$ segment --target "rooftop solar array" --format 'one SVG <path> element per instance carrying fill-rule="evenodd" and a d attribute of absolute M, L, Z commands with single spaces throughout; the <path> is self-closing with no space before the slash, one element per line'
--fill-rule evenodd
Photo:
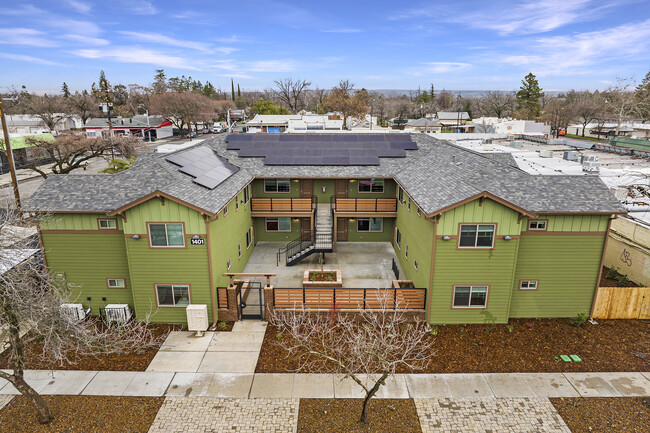
<path fill-rule="evenodd" d="M 340 166 L 357 165 L 379 165 L 379 158 L 401 158 L 406 157 L 406 150 L 418 150 L 417 144 L 413 142 L 410 134 L 273 134 L 260 133 L 256 134 L 231 134 L 226 139 L 228 150 L 237 150 L 239 157 L 265 157 L 265 165 L 336 165 Z"/>
<path fill-rule="evenodd" d="M 207 147 L 198 147 L 166 157 L 166 160 L 180 167 L 179 171 L 193 177 L 193 182 L 210 189 L 213 189 L 239 170 L 239 167 L 230 163 L 225 159 L 215 154 L 214 151 Z"/>

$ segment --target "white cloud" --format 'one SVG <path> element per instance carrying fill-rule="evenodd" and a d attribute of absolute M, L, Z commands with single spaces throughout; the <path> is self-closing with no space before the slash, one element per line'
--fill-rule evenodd
<path fill-rule="evenodd" d="M 451 72 L 455 72 L 468 69 L 472 66 L 470 63 L 454 62 L 426 62 L 422 63 L 420 67 L 410 69 L 409 72 L 412 75 L 418 76 L 428 74 L 442 74 Z"/>
<path fill-rule="evenodd" d="M 144 32 L 120 31 L 120 33 L 129 37 L 138 42 L 148 42 L 170 46 L 186 48 L 204 52 L 212 52 L 210 45 L 202 42 L 189 41 L 177 39 L 156 33 Z"/>
<path fill-rule="evenodd" d="M 334 28 L 332 29 L 328 29 L 320 30 L 321 32 L 326 33 L 358 33 L 363 32 L 363 30 L 355 28 Z"/>
<path fill-rule="evenodd" d="M 290 72 L 295 70 L 296 68 L 294 61 L 290 60 L 263 60 L 261 61 L 256 61 L 249 64 L 245 69 L 250 71 L 261 72 Z"/>
<path fill-rule="evenodd" d="M 75 0 L 66 0 L 66 4 L 71 8 L 78 12 L 83 14 L 87 14 L 91 12 L 92 6 L 89 4 L 81 1 Z"/>
<path fill-rule="evenodd" d="M 110 44 L 110 41 L 106 39 L 91 37 L 89 37 L 77 34 L 67 34 L 61 36 L 62 38 L 78 42 L 84 45 L 105 46 Z"/>
<path fill-rule="evenodd" d="M 25 55 L 21 55 L 5 53 L 0 53 L 0 57 L 12 60 L 16 60 L 21 61 L 33 63 L 45 65 L 58 66 L 63 66 L 59 63 L 49 61 L 41 58 Z"/>
<path fill-rule="evenodd" d="M 158 13 L 158 11 L 153 5 L 151 1 L 147 0 L 130 0 L 123 2 L 125 11 L 141 15 L 153 15 Z"/>
<path fill-rule="evenodd" d="M 100 50 L 94 49 L 83 49 L 71 51 L 71 53 L 77 56 L 90 59 L 108 59 L 123 63 L 139 63 L 150 64 L 158 66 L 194 70 L 200 70 L 192 62 L 184 58 L 170 55 L 153 50 L 146 49 L 128 46 L 129 47 L 118 47 Z"/>
<path fill-rule="evenodd" d="M 47 36 L 45 32 L 27 28 L 6 28 L 4 29 L 0 29 L 0 44 L 15 45 L 20 45 L 38 47 L 53 47 L 59 45 Z"/>

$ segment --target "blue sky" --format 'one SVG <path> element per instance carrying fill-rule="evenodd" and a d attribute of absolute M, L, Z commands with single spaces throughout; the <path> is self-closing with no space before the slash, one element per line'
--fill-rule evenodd
<path fill-rule="evenodd" d="M 0 90 L 26 85 L 30 91 L 58 91 L 65 80 L 72 90 L 90 87 L 102 68 L 112 83 L 150 85 L 156 68 L 164 68 L 168 76 L 189 75 L 202 81 L 208 80 L 218 87 L 229 90 L 231 76 L 245 89 L 270 88 L 274 79 L 290 77 L 312 81 L 314 87 L 329 88 L 342 79 L 349 79 L 359 87 L 404 89 L 434 86 L 438 89 L 473 90 L 510 90 L 518 88 L 522 77 L 530 71 L 536 74 L 543 88 L 553 90 L 605 88 L 618 77 L 643 78 L 650 68 L 650 0 L 620 0 L 434 1 L 371 1 L 285 2 L 277 1 L 119 0 L 105 1 L 71 0 L 29 1 L 2 0 L 0 15 Z"/>

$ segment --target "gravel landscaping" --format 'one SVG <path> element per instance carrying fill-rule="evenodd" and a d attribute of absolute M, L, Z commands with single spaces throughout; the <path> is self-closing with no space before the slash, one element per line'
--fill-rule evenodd
<path fill-rule="evenodd" d="M 445 325 L 434 327 L 429 337 L 435 340 L 434 347 L 435 353 L 427 369 L 416 371 L 398 371 L 402 373 L 494 373 L 517 372 L 628 372 L 648 371 L 650 367 L 650 353 L 643 358 L 650 336 L 650 322 L 638 320 L 601 320 L 598 325 L 584 324 L 581 328 L 570 326 L 570 319 L 511 319 L 509 324 L 471 325 Z M 256 368 L 256 373 L 284 373 L 295 372 L 299 366 L 297 358 L 288 358 L 285 349 L 280 346 L 282 338 L 289 338 L 285 335 L 279 336 L 276 328 L 269 324 L 264 340 Z M 582 362 L 565 362 L 560 359 L 560 355 L 577 355 Z"/>
<path fill-rule="evenodd" d="M 362 424 L 358 422 L 362 405 L 362 399 L 300 399 L 297 433 L 362 433 L 370 432 L 397 433 L 421 433 L 419 418 L 414 402 L 410 399 L 371 399 L 368 411 L 368 424 Z"/>
<path fill-rule="evenodd" d="M 606 398 L 550 398 L 551 402 L 573 433 L 646 433 L 650 431 L 650 398 L 615 398 L 610 397 Z"/>
<path fill-rule="evenodd" d="M 51 433 L 55 432 L 78 433 L 96 432 L 109 433 L 146 433 L 152 424 L 165 398 L 159 397 L 124 397 L 102 396 L 44 396 L 54 416 L 54 420 L 48 425 L 39 424 L 35 411 L 29 402 L 22 396 L 15 396 L 0 412 L 0 430 L 4 432 L 39 433 Z"/>

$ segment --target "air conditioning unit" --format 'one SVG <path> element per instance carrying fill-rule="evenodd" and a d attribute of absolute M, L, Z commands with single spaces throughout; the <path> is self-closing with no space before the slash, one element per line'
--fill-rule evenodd
<path fill-rule="evenodd" d="M 539 152 L 539 156 L 543 158 L 552 158 L 553 156 L 553 151 L 549 150 L 540 150 Z"/>
<path fill-rule="evenodd" d="M 82 303 L 67 303 L 60 306 L 62 314 L 76 321 L 80 321 L 85 319 L 87 314 L 87 313 L 91 312 L 89 308 L 88 311 L 84 310 Z"/>
<path fill-rule="evenodd" d="M 563 159 L 569 161 L 578 161 L 579 157 L 579 152 L 577 151 L 564 151 L 563 155 Z"/>
<path fill-rule="evenodd" d="M 203 332 L 207 331 L 208 327 L 208 309 L 206 304 L 191 304 L 186 307 L 186 312 L 188 328 L 189 331 L 195 331 L 197 336 L 202 336 Z"/>
<path fill-rule="evenodd" d="M 583 161 L 582 166 L 582 170 L 586 172 L 599 172 L 600 168 L 600 164 L 601 165 L 599 161 Z"/>
<path fill-rule="evenodd" d="M 492 145 L 485 145 L 484 147 L 483 145 L 483 150 L 486 151 L 494 151 L 494 146 Z"/>
<path fill-rule="evenodd" d="M 512 141 L 511 143 L 511 147 L 516 148 L 522 148 L 523 146 L 523 142 L 521 141 Z"/>
<path fill-rule="evenodd" d="M 132 313 L 128 304 L 107 304 L 105 307 L 105 318 L 107 322 L 125 323 L 129 321 L 132 317 Z"/>

